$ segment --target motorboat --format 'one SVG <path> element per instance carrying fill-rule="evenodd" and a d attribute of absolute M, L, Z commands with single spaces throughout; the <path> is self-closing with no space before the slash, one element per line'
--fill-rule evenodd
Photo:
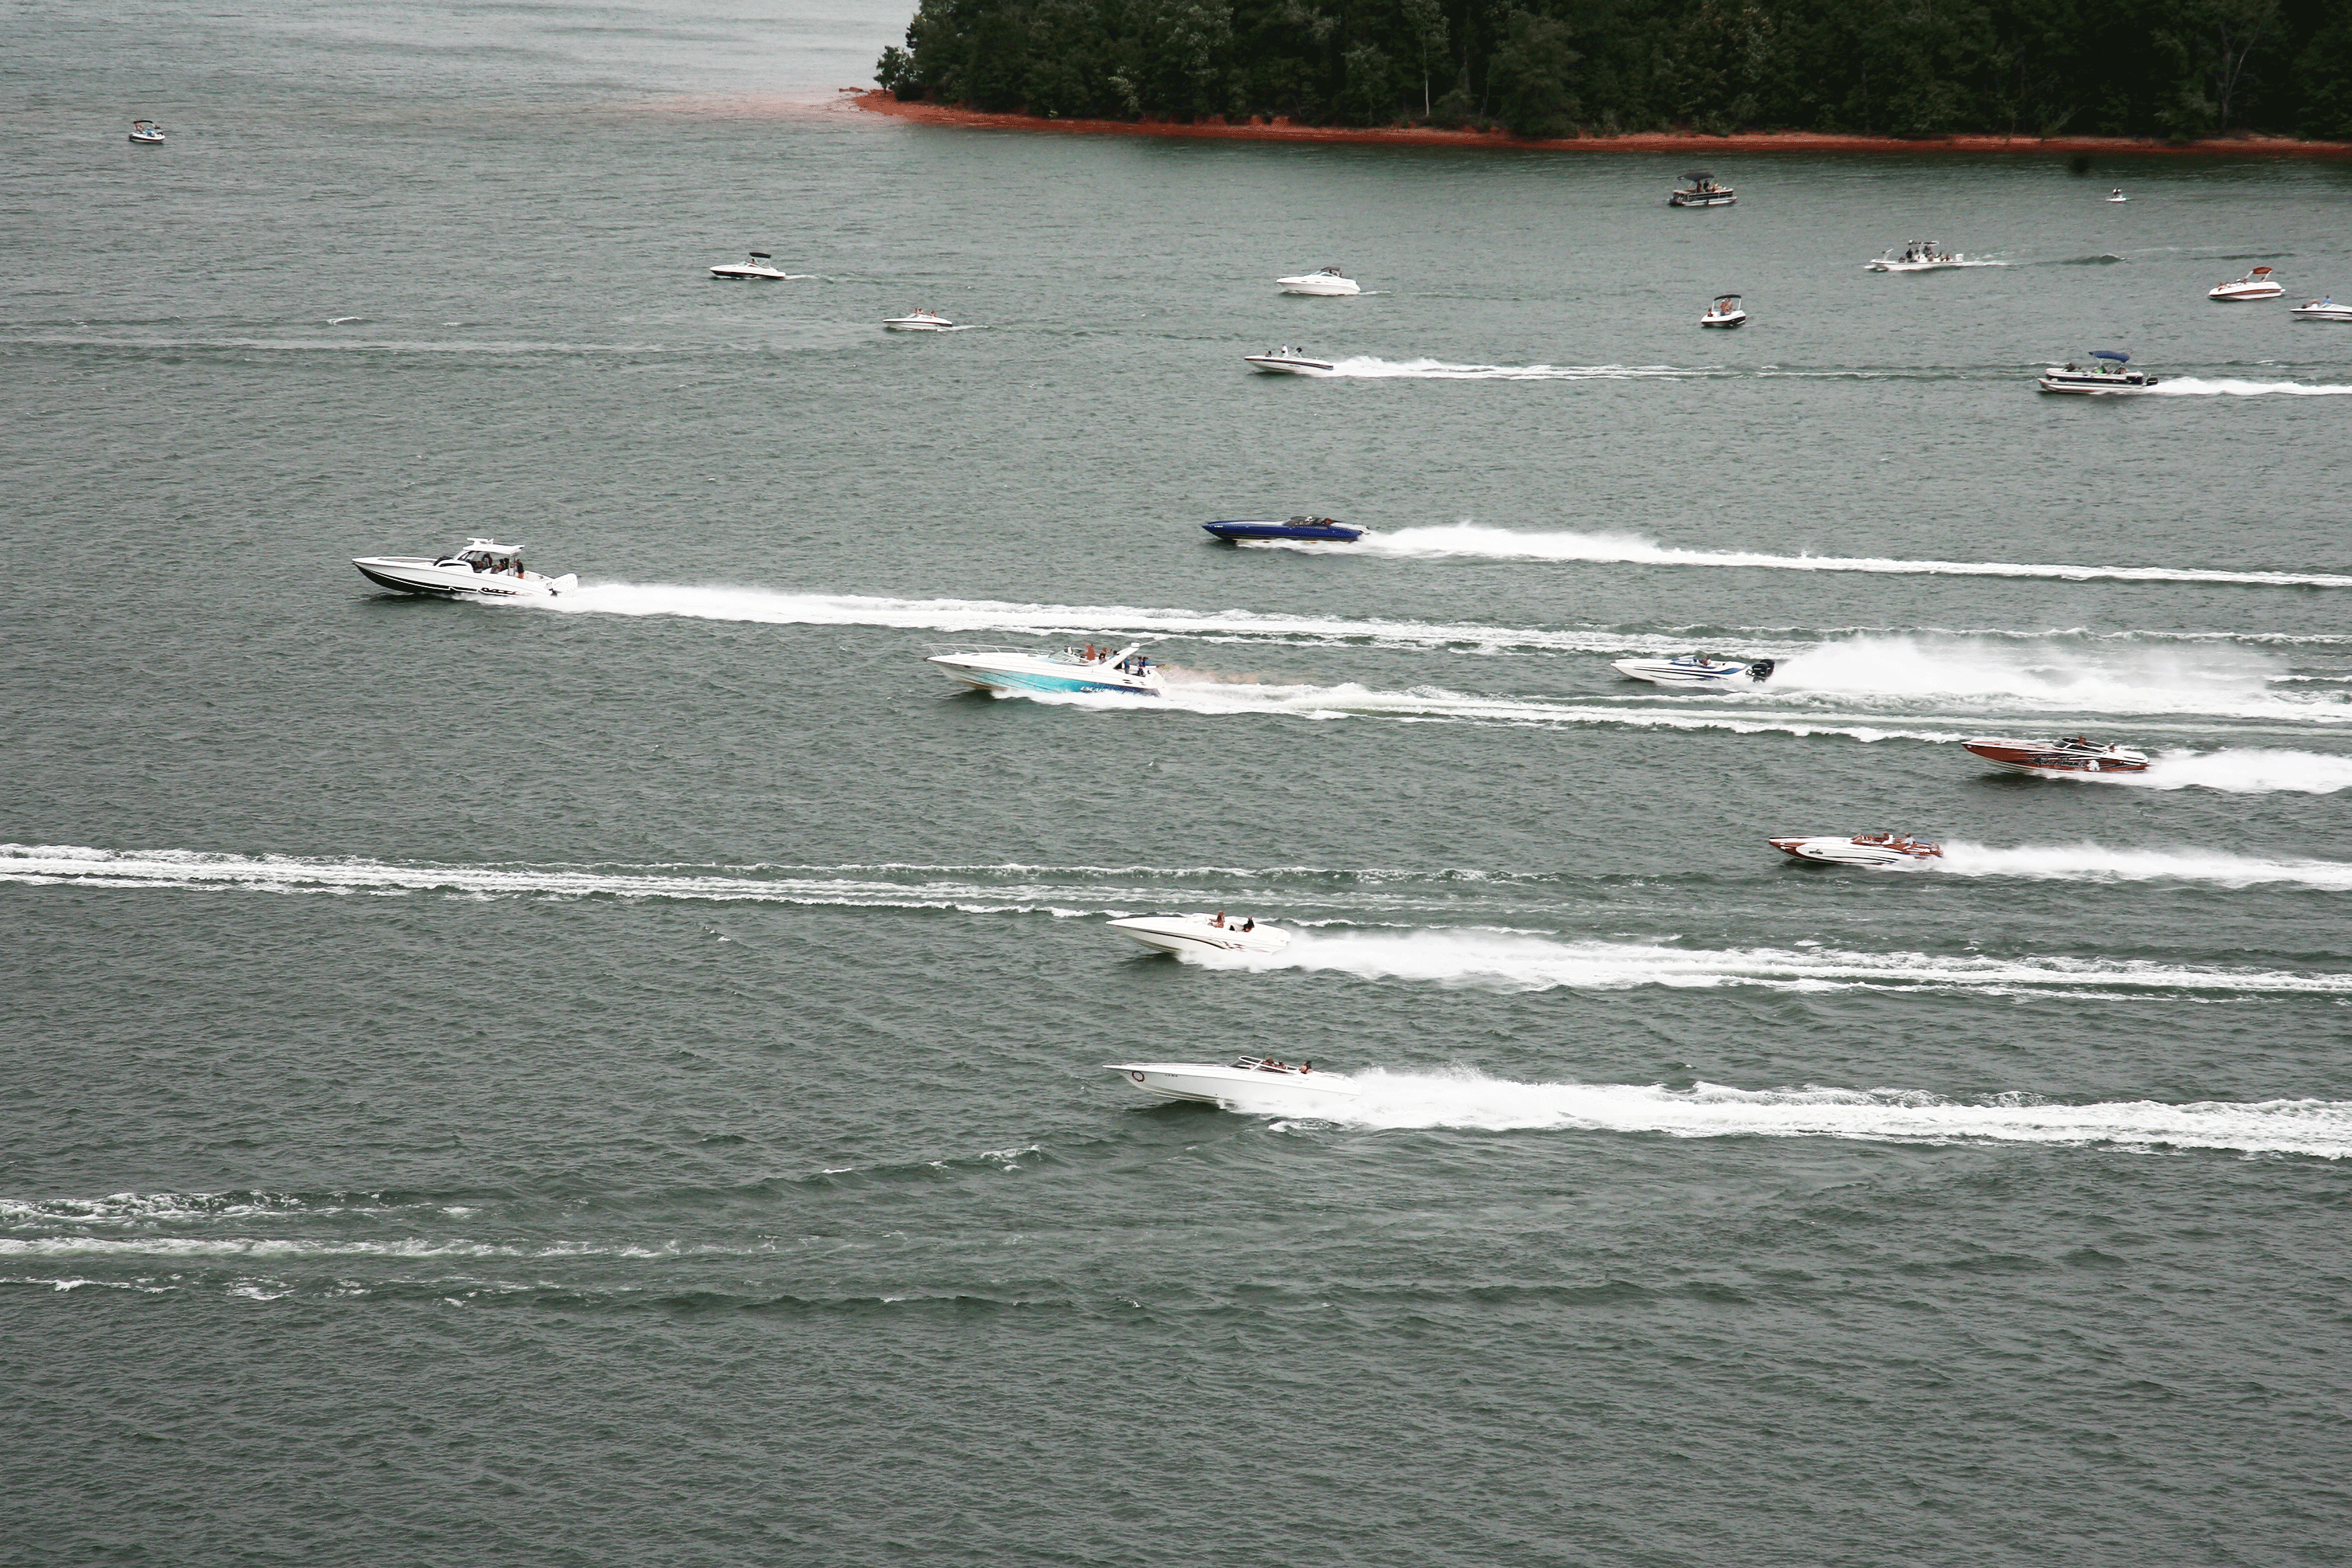
<path fill-rule="evenodd" d="M 1768 841 L 1775 847 L 1796 858 L 1822 863 L 1881 868 L 1910 865 L 1943 856 L 1940 845 L 1906 836 L 1883 832 L 1857 835 L 1850 837 L 1790 836 L 1770 837 Z"/>
<path fill-rule="evenodd" d="M 2091 365 L 2081 365 L 2074 363 L 2046 368 L 2036 380 L 2039 392 L 2084 395 L 2135 394 L 2151 391 L 2159 384 L 2159 377 L 2126 368 L 2131 356 L 2123 351 L 2103 350 L 2090 352 Z"/>
<path fill-rule="evenodd" d="M 1885 272 L 1911 272 L 1958 267 L 1967 264 L 1965 257 L 1959 253 L 1945 250 L 1933 241 L 1912 241 L 1899 250 L 1891 248 L 1878 258 L 1864 264 L 1868 269 Z"/>
<path fill-rule="evenodd" d="M 1013 693 L 1064 693 L 1108 692 L 1156 698 L 1164 694 L 1164 680 L 1160 665 L 1140 655 L 1136 644 L 1114 651 L 1106 645 L 1081 647 L 1042 651 L 1033 648 L 968 648 L 928 658 L 951 679 L 980 690 Z"/>
<path fill-rule="evenodd" d="M 956 324 L 940 313 L 925 309 L 919 308 L 902 317 L 884 319 L 882 324 L 887 330 L 908 331 L 942 331 L 953 330 Z"/>
<path fill-rule="evenodd" d="M 1310 1061 L 1294 1066 L 1269 1058 L 1244 1056 L 1228 1065 L 1181 1063 L 1106 1064 L 1106 1069 L 1118 1073 L 1132 1087 L 1162 1099 L 1209 1103 L 1244 1113 L 1310 1114 L 1318 1110 L 1345 1109 L 1360 1093 L 1356 1084 L 1343 1076 L 1315 1071 Z"/>
<path fill-rule="evenodd" d="M 1108 921 L 1109 928 L 1147 947 L 1175 953 L 1220 952 L 1271 954 L 1288 947 L 1292 939 L 1288 932 L 1255 922 L 1254 919 L 1228 919 L 1223 911 L 1176 916 L 1129 917 Z"/>
<path fill-rule="evenodd" d="M 2116 204 L 2127 202 L 2128 198 L 2120 187 L 2111 189 L 2105 200 L 2109 203 Z"/>
<path fill-rule="evenodd" d="M 1746 661 L 1717 659 L 1705 654 L 1694 654 L 1665 659 L 1630 658 L 1612 661 L 1611 667 L 1627 677 L 1671 686 L 1720 686 L 1737 683 L 1760 683 L 1769 679 L 1777 665 L 1774 659 Z"/>
<path fill-rule="evenodd" d="M 366 578 L 383 587 L 399 592 L 450 597 L 467 596 L 496 598 L 551 597 L 577 589 L 576 574 L 552 578 L 525 569 L 521 546 L 502 544 L 487 538 L 470 538 L 464 546 L 440 558 L 354 557 L 352 563 Z"/>
<path fill-rule="evenodd" d="M 1738 328 L 1746 324 L 1748 316 L 1740 304 L 1741 297 L 1736 294 L 1727 294 L 1717 298 L 1699 321 L 1700 326 L 1709 328 Z"/>
<path fill-rule="evenodd" d="M 2352 321 L 2352 306 L 2333 301 L 2332 296 L 2309 302 L 2303 306 L 2294 308 L 2291 314 L 2296 318 L 2328 321 Z"/>
<path fill-rule="evenodd" d="M 2216 286 L 2209 291 L 2209 299 L 2221 301 L 2241 301 L 2266 300 L 2280 297 L 2285 290 L 2275 279 L 2272 267 L 2263 266 L 2253 268 L 2241 279 Z"/>
<path fill-rule="evenodd" d="M 2044 741 L 1985 738 L 1962 741 L 1963 749 L 2002 768 L 2038 776 L 2050 777 L 2087 774 L 2146 773 L 2152 764 L 2145 752 L 2116 745 L 2099 745 L 2082 736 L 2060 741 Z"/>
<path fill-rule="evenodd" d="M 1299 514 L 1280 521 L 1237 520 L 1213 521 L 1201 525 L 1215 537 L 1229 542 L 1269 540 L 1299 540 L 1353 542 L 1370 531 L 1329 518 Z"/>
<path fill-rule="evenodd" d="M 1328 373 L 1335 369 L 1334 363 L 1311 358 L 1304 350 L 1284 345 L 1265 353 L 1244 356 L 1245 361 L 1261 373 L 1300 374 Z"/>
<path fill-rule="evenodd" d="M 1737 192 L 1731 187 L 1717 184 L 1708 172 L 1684 173 L 1680 177 L 1686 184 L 1671 192 L 1668 199 L 1670 206 L 1706 207 L 1736 205 Z"/>
<path fill-rule="evenodd" d="M 1313 273 L 1276 279 L 1284 292 L 1299 295 L 1335 297 L 1358 295 L 1362 290 L 1357 282 L 1345 277 L 1338 267 L 1325 267 Z"/>
<path fill-rule="evenodd" d="M 747 262 L 713 266 L 708 270 L 714 279 L 725 280 L 787 280 L 792 276 L 774 265 L 771 253 L 751 251 Z"/>
<path fill-rule="evenodd" d="M 164 144 L 168 139 L 163 129 L 153 121 L 142 119 L 133 121 L 128 135 L 128 142 L 136 144 Z"/>

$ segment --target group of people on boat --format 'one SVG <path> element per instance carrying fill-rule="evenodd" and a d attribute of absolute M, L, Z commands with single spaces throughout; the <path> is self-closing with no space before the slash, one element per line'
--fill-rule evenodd
<path fill-rule="evenodd" d="M 1891 848 L 1906 854 L 1922 855 L 1940 854 L 1940 846 L 1933 842 L 1919 839 L 1910 835 L 1899 835 L 1890 832 L 1857 834 L 1853 841 L 1858 845 L 1871 845 Z"/>
<path fill-rule="evenodd" d="M 1224 911 L 1219 910 L 1211 920 L 1210 924 L 1220 929 L 1229 929 L 1244 932 L 1255 931 L 1255 917 L 1246 918 L 1244 921 L 1229 925 Z"/>
<path fill-rule="evenodd" d="M 1933 242 L 1914 242 L 1906 246 L 1902 259 L 1909 263 L 1945 262 L 1958 259 L 1952 253 L 1943 251 Z"/>
<path fill-rule="evenodd" d="M 1123 673 L 1139 678 L 1150 669 L 1150 661 L 1139 652 L 1119 661 L 1114 668 Z M 1087 663 L 1101 663 L 1108 661 L 1117 649 L 1107 645 L 1087 644 L 1083 651 L 1083 660 Z"/>
<path fill-rule="evenodd" d="M 1293 1075 L 1302 1075 L 1312 1072 L 1311 1058 L 1294 1067 L 1276 1058 L 1257 1058 L 1244 1057 L 1233 1065 L 1245 1069 Z"/>

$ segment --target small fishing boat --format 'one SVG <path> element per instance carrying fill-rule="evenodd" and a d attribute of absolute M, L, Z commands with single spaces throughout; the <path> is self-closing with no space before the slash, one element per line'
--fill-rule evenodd
<path fill-rule="evenodd" d="M 1738 328 L 1746 324 L 1748 316 L 1741 305 L 1741 297 L 1736 293 L 1717 297 L 1707 311 L 1699 320 L 1699 325 L 1707 328 Z"/>
<path fill-rule="evenodd" d="M 2333 301 L 2332 296 L 2309 302 L 2303 306 L 2294 308 L 2291 314 L 2298 319 L 2334 321 L 2352 321 L 2352 306 Z"/>
<path fill-rule="evenodd" d="M 1340 1110 L 1357 1098 L 1359 1089 L 1346 1077 L 1314 1071 L 1311 1061 L 1293 1065 L 1271 1058 L 1244 1056 L 1230 1064 L 1166 1063 L 1106 1064 L 1106 1069 L 1117 1072 L 1133 1088 L 1160 1098 L 1215 1104 L 1230 1110 L 1265 1114 L 1311 1114 L 1319 1110 Z"/>
<path fill-rule="evenodd" d="M 1112 651 L 1108 647 L 1089 645 L 1086 647 L 1043 651 L 1033 648 L 967 648 L 928 658 L 951 679 L 976 689 L 1017 694 L 1037 693 L 1058 694 L 1101 692 L 1156 698 L 1164 694 L 1164 681 L 1160 666 L 1140 654 L 1137 644 Z"/>
<path fill-rule="evenodd" d="M 2123 351 L 2101 350 L 2089 353 L 2095 363 L 2084 367 L 2071 361 L 2063 366 L 2047 367 L 2036 380 L 2039 392 L 2086 395 L 2146 393 L 2158 386 L 2160 378 L 2126 368 L 2131 356 Z"/>
<path fill-rule="evenodd" d="M 1335 363 L 1309 357 L 1304 350 L 1284 345 L 1265 353 L 1244 356 L 1245 362 L 1260 372 L 1271 374 L 1312 374 L 1329 373 L 1335 369 Z"/>
<path fill-rule="evenodd" d="M 2129 199 L 2119 186 L 2112 189 L 2105 200 L 2109 203 L 2114 204 L 2125 203 Z"/>
<path fill-rule="evenodd" d="M 1108 921 L 1109 928 L 1148 947 L 1169 952 L 1237 952 L 1267 954 L 1284 950 L 1293 940 L 1288 932 L 1243 918 L 1228 919 L 1223 911 L 1176 916 L 1129 917 Z"/>
<path fill-rule="evenodd" d="M 1683 207 L 1707 207 L 1736 205 L 1737 194 L 1732 187 L 1717 184 L 1709 172 L 1685 172 L 1680 177 L 1686 184 L 1671 192 L 1668 200 L 1670 205 Z"/>
<path fill-rule="evenodd" d="M 1985 738 L 1962 741 L 1962 748 L 2002 768 L 2038 776 L 2052 777 L 2084 774 L 2141 773 L 2149 771 L 2150 760 L 2145 752 L 2116 745 L 2099 745 L 2083 735 L 2061 741 L 2033 741 Z"/>
<path fill-rule="evenodd" d="M 1356 295 L 1361 292 L 1360 284 L 1345 277 L 1338 267 L 1325 267 L 1313 273 L 1276 279 L 1283 292 L 1299 295 L 1333 297 Z"/>
<path fill-rule="evenodd" d="M 2218 285 L 2209 291 L 2209 299 L 2220 301 L 2244 301 L 2266 300 L 2280 297 L 2285 290 L 2273 278 L 2273 268 L 2268 266 L 2255 267 L 2241 279 Z"/>
<path fill-rule="evenodd" d="M 1775 837 L 1767 840 L 1775 847 L 1794 858 L 1820 863 L 1882 868 L 1916 864 L 1943 856 L 1941 846 L 1908 836 L 1882 832 L 1843 837 L 1832 836 L 1808 837 Z"/>
<path fill-rule="evenodd" d="M 1339 521 L 1335 519 L 1300 514 L 1280 521 L 1239 520 L 1213 521 L 1202 524 L 1203 529 L 1221 540 L 1235 542 L 1265 540 L 1302 540 L 1333 542 L 1354 542 L 1370 531 Z"/>
<path fill-rule="evenodd" d="M 1913 272 L 1966 266 L 1966 258 L 1959 253 L 1945 250 L 1933 241 L 1913 241 L 1899 249 L 1891 248 L 1880 257 L 1864 264 L 1869 269 L 1885 272 Z"/>
<path fill-rule="evenodd" d="M 904 316 L 885 319 L 881 324 L 887 330 L 905 331 L 942 331 L 954 330 L 956 324 L 940 313 L 919 308 Z"/>
<path fill-rule="evenodd" d="M 724 264 L 709 268 L 709 273 L 715 279 L 724 280 L 787 280 L 791 275 L 773 265 L 772 253 L 753 251 L 748 253 L 749 258 L 745 263 Z"/>
<path fill-rule="evenodd" d="M 163 130 L 154 121 L 143 119 L 133 121 L 128 135 L 128 141 L 134 144 L 164 144 L 168 139 Z"/>
<path fill-rule="evenodd" d="M 522 547 L 507 545 L 484 538 L 472 538 L 462 547 L 440 558 L 354 557 L 352 563 L 366 578 L 381 586 L 399 592 L 448 597 L 520 598 L 556 596 L 578 587 L 576 574 L 550 578 L 523 567 Z"/>
<path fill-rule="evenodd" d="M 1752 684 L 1768 680 L 1776 668 L 1776 660 L 1765 659 L 1751 661 L 1720 660 L 1701 653 L 1664 659 L 1630 658 L 1612 661 L 1612 668 L 1627 677 L 1670 686 L 1722 686 L 1735 683 Z"/>

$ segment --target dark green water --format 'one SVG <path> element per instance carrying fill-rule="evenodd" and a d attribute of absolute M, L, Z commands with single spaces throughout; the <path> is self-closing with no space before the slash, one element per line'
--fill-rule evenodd
<path fill-rule="evenodd" d="M 6 68 L 0 365 L 9 488 L 0 896 L 11 983 L 0 1011 L 0 1364 L 12 1410 L 0 1563 L 2276 1563 L 2345 1561 L 2352 1009 L 2352 570 L 2343 521 L 2352 328 L 2291 321 L 2287 306 L 2352 284 L 2344 168 L 2285 163 L 1718 159 L 1739 207 L 1669 212 L 1675 162 L 950 133 L 759 100 L 856 82 L 904 19 L 892 6 L 785 21 L 679 6 L 95 12 L 36 5 Z M 960 696 L 920 660 L 938 646 L 1045 635 L 1145 639 L 1178 679 L 1155 708 Z M 1102 1062 L 1308 1056 L 1365 1086 L 1358 1112 L 1330 1123 L 1138 1103 Z M 376 596 L 347 559 L 431 551 L 492 531 L 587 586 L 549 608 Z M 1136 954 L 1101 917 L 1223 906 L 1301 932 L 1282 963 L 1221 970 Z M 2083 729 L 2161 754 L 2143 785 L 1995 776 L 1954 742 Z M 1947 863 L 1913 875 L 1809 870 L 1763 837 L 1883 826 L 1943 837 Z M 1702 647 L 1784 661 L 1765 689 L 1688 695 L 1620 680 L 1609 659 Z M 2139 353 L 2179 395 L 2099 402 L 2036 397 L 2032 368 L 2113 343 Z M 1315 508 L 1381 531 L 1339 552 L 1220 549 L 1197 521 Z M 1908 278 L 1858 264 L 1916 237 L 2004 264 Z M 1379 291 L 1353 300 L 1279 298 L 1270 279 L 1335 261 Z M 1282 341 L 1328 352 L 1345 375 L 1252 377 L 1238 358 Z M 726 287 L 703 268 L 756 247 L 808 280 Z M 2202 291 L 2267 262 L 2290 298 L 2221 307 Z M 876 322 L 922 303 L 982 330 L 893 340 Z M 1742 289 L 1755 324 L 1729 337 L 1694 325 L 1715 289 Z M 174 130 L 162 150 L 121 142 L 137 113 Z"/>

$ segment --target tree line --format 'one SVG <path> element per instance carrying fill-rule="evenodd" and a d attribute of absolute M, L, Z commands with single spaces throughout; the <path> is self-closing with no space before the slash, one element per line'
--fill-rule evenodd
<path fill-rule="evenodd" d="M 2352 3 L 2324 0 L 922 0 L 901 47 L 885 49 L 876 79 L 898 96 L 1050 117 L 1194 120 L 1284 116 L 1307 125 L 1499 127 L 1524 136 L 1606 135 L 1645 130 L 1790 130 L 1916 137 L 1952 132 L 2155 136 L 2179 142 L 2238 130 L 2352 139 Z"/>

